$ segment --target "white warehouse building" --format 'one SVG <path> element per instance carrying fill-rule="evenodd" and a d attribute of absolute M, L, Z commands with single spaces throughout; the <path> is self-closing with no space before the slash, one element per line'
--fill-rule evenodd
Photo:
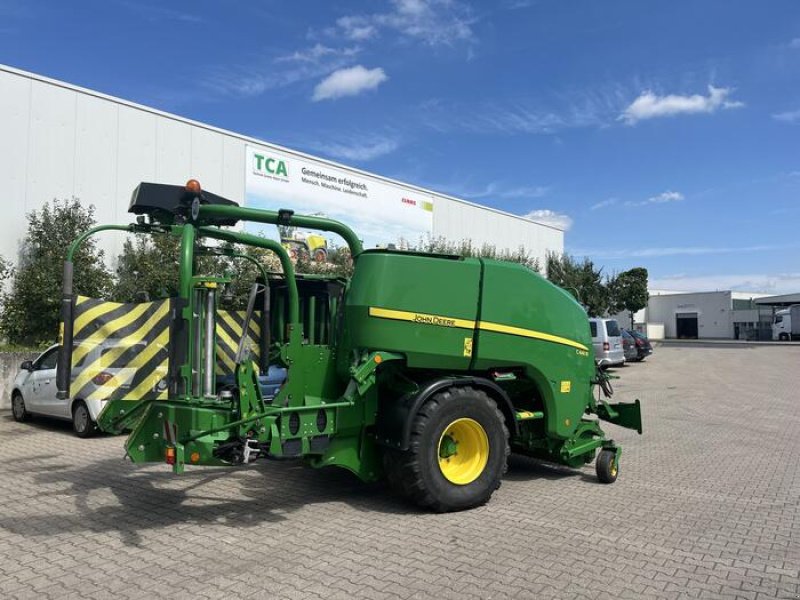
<path fill-rule="evenodd" d="M 634 328 L 654 339 L 745 339 L 749 340 L 770 339 L 773 308 L 769 305 L 770 295 L 761 293 L 734 291 L 682 292 L 659 290 L 649 290 L 648 306 L 634 314 L 634 323 L 630 324 L 630 314 L 624 312 L 615 316 L 625 328 Z"/>
<path fill-rule="evenodd" d="M 563 253 L 564 233 L 557 228 L 412 185 L 403 183 L 79 87 L 0 65 L 0 187 L 3 191 L 3 217 L 0 221 L 0 254 L 16 263 L 27 225 L 26 214 L 54 199 L 78 198 L 84 205 L 94 204 L 98 223 L 130 223 L 134 217 L 126 212 L 132 191 L 142 181 L 182 184 L 190 178 L 198 179 L 205 189 L 244 205 L 271 209 L 290 208 L 299 213 L 313 212 L 344 221 L 363 237 L 367 247 L 407 240 L 410 244 L 427 235 L 457 242 L 469 238 L 475 245 L 490 244 L 499 249 L 517 250 L 521 247 L 543 263 L 547 252 Z M 102 247 L 113 257 L 121 250 L 121 235 L 100 237 Z"/>

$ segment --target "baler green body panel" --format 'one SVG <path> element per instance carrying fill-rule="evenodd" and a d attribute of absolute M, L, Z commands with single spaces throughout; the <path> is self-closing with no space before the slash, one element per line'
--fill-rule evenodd
<path fill-rule="evenodd" d="M 469 368 L 475 320 L 478 314 L 481 267 L 480 260 L 367 250 L 360 256 L 346 295 L 345 314 L 345 344 L 353 348 L 376 349 L 405 354 L 409 368 L 465 370 Z"/>
<path fill-rule="evenodd" d="M 484 260 L 482 298 L 473 369 L 484 370 L 524 365 L 526 374 L 536 383 L 544 404 L 547 434 L 564 439 L 572 436 L 590 400 L 591 383 L 595 373 L 594 356 L 586 312 L 569 294 L 528 269 L 516 264 Z"/>

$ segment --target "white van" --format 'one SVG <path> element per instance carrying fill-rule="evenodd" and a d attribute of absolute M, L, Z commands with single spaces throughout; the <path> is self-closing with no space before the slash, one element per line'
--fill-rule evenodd
<path fill-rule="evenodd" d="M 621 365 L 625 363 L 624 351 L 621 332 L 618 323 L 615 319 L 601 318 L 590 318 L 589 321 L 595 355 L 595 360 L 599 367 L 604 368 Z"/>

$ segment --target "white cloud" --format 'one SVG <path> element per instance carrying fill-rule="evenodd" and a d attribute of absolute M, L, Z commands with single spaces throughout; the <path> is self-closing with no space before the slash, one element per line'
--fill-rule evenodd
<path fill-rule="evenodd" d="M 354 41 L 361 41 L 377 37 L 382 30 L 393 31 L 403 37 L 417 39 L 428 45 L 451 45 L 459 41 L 467 41 L 473 39 L 473 32 L 471 26 L 476 20 L 468 6 L 456 0 L 392 0 L 392 10 L 384 13 L 348 15 L 337 20 L 337 28 L 332 32 Z"/>
<path fill-rule="evenodd" d="M 744 106 L 743 102 L 728 100 L 731 88 L 718 88 L 709 84 L 708 88 L 709 94 L 705 96 L 698 94 L 688 96 L 676 95 L 659 96 L 648 90 L 640 94 L 623 112 L 618 118 L 631 126 L 641 120 L 685 114 L 708 114 L 713 113 L 720 109 L 738 108 Z"/>
<path fill-rule="evenodd" d="M 643 206 L 655 204 L 662 204 L 681 201 L 685 199 L 684 195 L 682 193 L 673 191 L 665 191 L 655 196 L 651 196 L 645 200 L 639 201 L 626 201 L 625 206 Z"/>
<path fill-rule="evenodd" d="M 617 204 L 618 200 L 615 198 L 610 198 L 596 203 L 589 208 L 592 210 L 596 210 L 608 207 Z"/>
<path fill-rule="evenodd" d="M 573 219 L 565 214 L 548 209 L 536 209 L 522 216 L 533 221 L 554 227 L 563 231 L 568 231 L 571 227 L 573 223 Z"/>
<path fill-rule="evenodd" d="M 208 74 L 202 82 L 203 87 L 216 94 L 240 97 L 248 97 L 257 96 L 269 90 L 284 87 L 311 79 L 315 79 L 352 64 L 354 58 L 361 50 L 357 47 L 335 48 L 317 44 L 315 46 L 253 64 L 220 66 L 209 70 Z"/>
<path fill-rule="evenodd" d="M 367 69 L 360 64 L 353 67 L 336 70 L 318 83 L 314 90 L 312 100 L 317 101 L 333 99 L 349 96 L 354 96 L 366 91 L 375 89 L 382 83 L 389 79 L 382 68 Z"/>
<path fill-rule="evenodd" d="M 362 41 L 370 39 L 378 35 L 378 30 L 370 21 L 367 17 L 357 15 L 355 16 L 348 16 L 339 18 L 336 22 L 337 26 L 341 29 L 344 36 L 349 39 L 355 41 Z"/>
<path fill-rule="evenodd" d="M 323 143 L 318 143 L 312 146 L 317 150 L 333 157 L 352 161 L 363 162 L 369 161 L 394 152 L 400 145 L 399 139 L 390 137 L 382 138 L 354 139 L 345 142 Z"/>
<path fill-rule="evenodd" d="M 720 254 L 728 254 L 785 250 L 796 248 L 796 245 L 752 245 L 743 247 L 717 246 L 688 246 L 612 249 L 607 248 L 590 250 L 584 249 L 576 249 L 571 252 L 576 255 L 587 256 L 597 259 L 605 259 L 609 260 L 639 258 L 655 258 L 673 256 L 698 256 Z"/>
<path fill-rule="evenodd" d="M 289 55 L 281 56 L 275 59 L 275 63 L 290 63 L 294 62 L 301 63 L 319 63 L 320 61 L 334 57 L 352 57 L 358 54 L 362 50 L 357 46 L 342 48 L 334 48 L 317 43 L 316 45 L 306 49 L 296 51 Z"/>
<path fill-rule="evenodd" d="M 772 115 L 773 119 L 789 123 L 794 123 L 800 121 L 800 109 L 778 113 Z"/>
<path fill-rule="evenodd" d="M 775 294 L 796 293 L 800 288 L 800 273 L 752 274 L 740 274 L 691 276 L 683 274 L 670 275 L 662 277 L 651 277 L 649 284 L 652 289 L 667 289 L 677 291 L 702 291 L 725 290 L 760 292 Z"/>

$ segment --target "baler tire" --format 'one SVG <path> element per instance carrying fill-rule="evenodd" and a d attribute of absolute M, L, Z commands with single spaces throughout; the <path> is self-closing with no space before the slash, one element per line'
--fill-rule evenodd
<path fill-rule="evenodd" d="M 601 483 L 608 484 L 614 483 L 616 481 L 618 474 L 618 469 L 615 464 L 616 453 L 612 450 L 603 449 L 598 455 L 596 461 L 596 472 L 598 479 Z"/>
<path fill-rule="evenodd" d="M 502 413 L 495 402 L 484 391 L 466 386 L 454 386 L 440 392 L 425 402 L 416 415 L 412 424 L 409 447 L 407 451 L 387 450 L 384 454 L 384 466 L 390 485 L 417 505 L 439 512 L 448 512 L 469 509 L 486 503 L 494 491 L 500 487 L 501 480 L 507 469 L 508 457 L 510 453 L 508 429 Z M 454 483 L 445 476 L 439 464 L 440 447 L 446 431 L 459 421 L 475 423 L 485 433 L 488 450 L 485 464 L 472 480 L 462 484 Z"/>

